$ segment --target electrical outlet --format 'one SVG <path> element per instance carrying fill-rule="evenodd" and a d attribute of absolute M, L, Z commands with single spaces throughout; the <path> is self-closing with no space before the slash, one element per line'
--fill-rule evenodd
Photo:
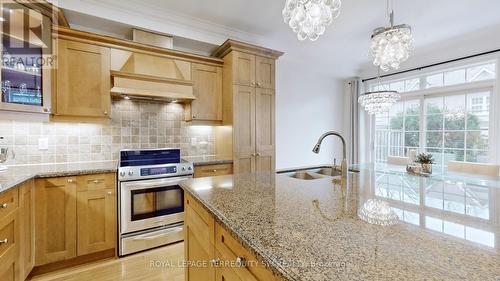
<path fill-rule="evenodd" d="M 38 146 L 39 150 L 48 150 L 48 138 L 39 138 L 38 141 Z"/>
<path fill-rule="evenodd" d="M 191 138 L 191 144 L 192 146 L 196 146 L 197 142 L 197 139 L 195 138 Z"/>

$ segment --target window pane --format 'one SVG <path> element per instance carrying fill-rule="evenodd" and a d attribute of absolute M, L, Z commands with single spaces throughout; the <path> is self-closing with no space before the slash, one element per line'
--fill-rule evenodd
<path fill-rule="evenodd" d="M 431 75 L 426 77 L 426 88 L 438 87 L 443 86 L 443 81 L 444 83 L 443 77 L 443 73 L 438 73 L 440 74 Z"/>
<path fill-rule="evenodd" d="M 489 162 L 489 158 L 488 153 L 487 151 L 471 150 L 467 150 L 466 157 L 466 161 L 469 162 L 476 162 L 485 163 Z"/>
<path fill-rule="evenodd" d="M 388 118 L 386 117 L 381 118 L 377 116 L 376 119 L 375 124 L 376 122 L 376 129 L 380 130 L 383 129 L 388 129 L 389 127 L 389 125 Z"/>
<path fill-rule="evenodd" d="M 446 113 L 445 116 L 445 130 L 465 130 L 465 118 L 464 113 L 460 113 L 459 112 L 455 113 Z"/>
<path fill-rule="evenodd" d="M 472 113 L 468 113 L 467 118 L 467 129 L 470 130 L 485 130 L 489 129 L 489 112 L 476 112 Z"/>
<path fill-rule="evenodd" d="M 455 95 L 453 96 L 446 96 L 444 101 L 445 107 L 445 112 L 454 113 L 458 112 L 462 114 L 465 110 L 465 95 Z"/>
<path fill-rule="evenodd" d="M 489 109 L 489 102 L 490 92 L 479 92 L 481 93 L 476 93 L 467 95 L 467 100 L 468 108 L 467 108 L 469 112 L 486 111 L 490 110 Z"/>
<path fill-rule="evenodd" d="M 419 145 L 419 133 L 417 132 L 412 132 L 410 133 L 406 133 L 405 136 L 405 146 L 412 147 L 418 147 Z"/>
<path fill-rule="evenodd" d="M 464 132 L 445 132 L 444 137 L 444 147 L 447 148 L 459 148 L 463 149 L 465 144 L 464 139 L 465 141 L 465 136 Z"/>
<path fill-rule="evenodd" d="M 460 69 L 458 70 L 446 72 L 444 74 L 444 84 L 445 86 L 458 84 L 465 83 L 465 69 Z"/>
<path fill-rule="evenodd" d="M 464 161 L 464 150 L 457 150 L 445 149 L 444 152 L 443 157 L 444 165 L 447 165 L 448 161 Z"/>
<path fill-rule="evenodd" d="M 426 129 L 429 130 L 442 130 L 443 128 L 443 115 L 439 115 L 429 115 L 425 117 L 426 119 Z"/>
<path fill-rule="evenodd" d="M 425 114 L 440 114 L 442 113 L 443 105 L 443 99 L 442 97 L 438 97 L 436 98 L 431 98 L 425 99 Z"/>
<path fill-rule="evenodd" d="M 488 65 L 484 65 L 467 68 L 467 81 L 470 82 L 480 81 L 492 79 L 495 79 L 496 75 L 496 73 L 495 64 L 486 64 Z"/>
<path fill-rule="evenodd" d="M 405 80 L 405 92 L 415 91 L 420 89 L 420 78 L 413 78 L 415 79 L 411 79 Z"/>
<path fill-rule="evenodd" d="M 405 104 L 405 114 L 408 115 L 419 115 L 420 113 L 420 101 L 418 100 L 412 100 L 410 101 L 406 101 Z"/>
<path fill-rule="evenodd" d="M 426 134 L 426 147 L 431 147 L 438 148 L 442 147 L 442 143 L 443 133 L 441 132 L 429 132 L 429 130 Z"/>
<path fill-rule="evenodd" d="M 398 82 L 394 82 L 390 83 L 390 90 L 395 91 L 401 92 L 400 93 L 405 91 L 405 86 L 404 81 L 396 81 Z"/>
<path fill-rule="evenodd" d="M 406 116 L 405 119 L 405 130 L 408 131 L 419 131 L 420 119 L 418 115 L 415 116 Z"/>
<path fill-rule="evenodd" d="M 469 149 L 473 149 L 488 150 L 488 146 L 489 132 L 485 130 L 481 131 L 468 131 L 466 134 L 467 148 Z"/>

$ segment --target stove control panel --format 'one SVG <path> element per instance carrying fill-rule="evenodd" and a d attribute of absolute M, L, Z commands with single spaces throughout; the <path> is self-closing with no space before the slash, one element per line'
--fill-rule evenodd
<path fill-rule="evenodd" d="M 191 175 L 193 174 L 193 165 L 190 163 L 179 163 L 175 164 L 156 165 L 146 166 L 119 167 L 118 176 L 119 181 L 125 181 L 143 179 L 158 178 Z"/>

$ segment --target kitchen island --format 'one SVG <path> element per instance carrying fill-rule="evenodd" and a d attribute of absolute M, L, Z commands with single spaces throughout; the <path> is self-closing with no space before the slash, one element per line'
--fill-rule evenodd
<path fill-rule="evenodd" d="M 214 222 L 230 235 L 278 280 L 500 280 L 500 206 L 500 185 L 498 180 L 465 180 L 461 177 L 426 178 L 385 171 L 376 171 L 372 168 L 362 168 L 360 173 L 350 173 L 347 181 L 333 183 L 331 176 L 309 180 L 298 179 L 285 174 L 265 173 L 246 174 L 196 179 L 186 181 L 181 184 L 188 198 L 192 198 L 213 218 Z M 369 224 L 358 217 L 359 209 L 370 199 L 377 199 L 387 203 L 399 218 L 395 225 L 383 226 Z M 218 276 L 220 256 L 216 247 L 209 267 L 215 268 L 209 273 Z M 237 263 L 230 268 L 251 267 L 252 263 Z M 190 216 L 186 215 L 186 225 L 190 226 Z M 192 246 L 186 239 L 186 249 Z M 216 232 L 214 244 L 218 244 Z"/>

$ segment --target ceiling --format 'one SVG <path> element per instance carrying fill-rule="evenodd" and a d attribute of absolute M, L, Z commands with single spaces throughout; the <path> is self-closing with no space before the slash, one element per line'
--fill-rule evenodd
<path fill-rule="evenodd" d="M 384 0 L 344 0 L 340 15 L 319 39 L 315 42 L 297 40 L 295 35 L 288 26 L 284 24 L 281 15 L 285 0 L 182 0 L 130 0 L 126 1 L 106 0 L 59 0 L 58 2 L 63 8 L 80 12 L 69 16 L 69 21 L 81 26 L 94 24 L 103 27 L 102 23 L 96 24 L 92 17 L 82 18 L 81 13 L 109 19 L 120 25 L 132 25 L 206 42 L 210 44 L 219 44 L 228 37 L 252 42 L 283 51 L 287 54 L 283 59 L 293 60 L 303 64 L 310 70 L 336 77 L 343 78 L 358 75 L 371 68 L 368 50 L 370 36 L 373 29 L 387 24 Z M 433 48 L 442 50 L 448 41 L 463 45 L 469 36 L 477 40 L 477 34 L 490 35 L 485 31 L 491 31 L 493 36 L 500 28 L 500 0 L 394 0 L 395 24 L 406 23 L 411 25 L 414 33 L 416 54 L 432 51 Z M 500 39 L 492 43 L 488 41 L 480 47 L 486 50 L 500 47 Z M 468 49 L 463 52 L 473 52 L 476 50 Z M 497 42 L 499 46 L 488 46 Z"/>

